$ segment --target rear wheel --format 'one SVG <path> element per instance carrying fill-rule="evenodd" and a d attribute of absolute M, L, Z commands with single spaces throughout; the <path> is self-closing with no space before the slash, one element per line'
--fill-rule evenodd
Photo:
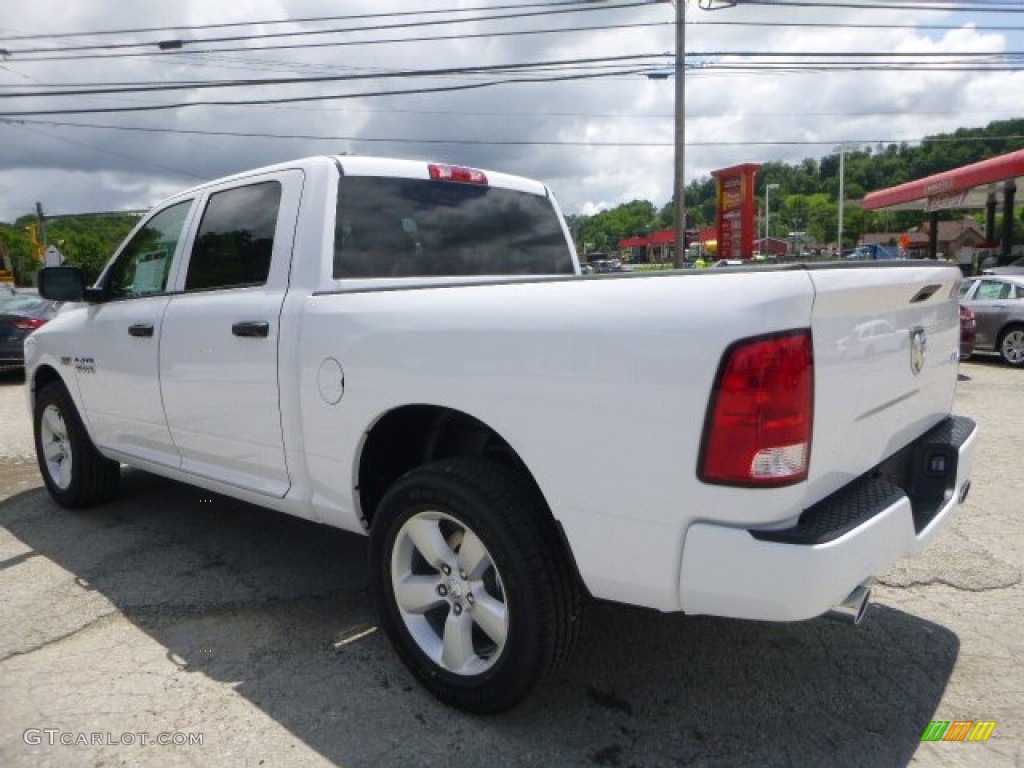
<path fill-rule="evenodd" d="M 501 711 L 521 701 L 537 683 L 567 657 L 578 633 L 581 593 L 543 502 L 520 475 L 500 464 L 478 459 L 451 459 L 417 469 L 400 478 L 382 500 L 371 529 L 370 568 L 383 626 L 402 660 L 423 685 L 448 704 L 474 713 Z"/>
<path fill-rule="evenodd" d="M 64 385 L 59 382 L 52 382 L 42 387 L 36 397 L 34 411 L 34 428 L 37 459 L 44 482 L 52 498 L 60 505 L 69 508 L 87 507 L 109 500 L 116 493 L 121 465 L 102 456 L 94 446 Z"/>
<path fill-rule="evenodd" d="M 1004 361 L 1009 364 L 1017 367 L 1024 366 L 1024 326 L 1012 326 L 1004 331 L 1000 337 L 999 346 L 999 351 Z"/>

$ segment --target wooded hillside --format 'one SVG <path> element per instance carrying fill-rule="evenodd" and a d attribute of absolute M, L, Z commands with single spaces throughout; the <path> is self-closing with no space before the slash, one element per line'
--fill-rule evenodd
<path fill-rule="evenodd" d="M 844 244 L 855 244 L 862 232 L 902 231 L 924 220 L 919 212 L 864 212 L 857 203 L 869 192 L 899 184 L 1024 148 L 1024 118 L 989 123 L 985 128 L 960 129 L 953 133 L 927 137 L 918 147 L 905 144 L 847 146 L 845 155 L 844 208 Z M 806 231 L 811 240 L 821 243 L 834 243 L 838 235 L 839 152 L 818 159 L 808 158 L 795 165 L 767 161 L 757 174 L 756 191 L 760 223 L 766 184 L 779 184 L 770 194 L 770 235 L 783 238 L 791 231 Z M 581 251 L 611 251 L 622 238 L 642 235 L 674 226 L 673 203 L 671 199 L 660 208 L 649 202 L 637 200 L 591 216 L 568 216 L 569 226 Z M 708 177 L 689 182 L 686 194 L 688 229 L 715 226 L 715 179 Z M 940 218 L 959 218 L 963 212 L 947 211 Z M 1024 242 L 1024 227 L 1017 227 L 1018 242 Z M 757 162 L 755 147 L 748 162 Z"/>

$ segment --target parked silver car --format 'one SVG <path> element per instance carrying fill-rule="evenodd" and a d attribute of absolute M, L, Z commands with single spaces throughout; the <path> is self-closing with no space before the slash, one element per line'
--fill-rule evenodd
<path fill-rule="evenodd" d="M 1018 367 L 1024 367 L 1024 275 L 985 275 L 965 280 L 960 288 L 960 303 L 972 311 L 976 321 L 976 331 L 975 352 L 998 352 L 1008 364 Z"/>
<path fill-rule="evenodd" d="M 1020 258 L 1004 266 L 995 266 L 986 268 L 981 271 L 985 275 L 1024 275 L 1024 258 Z"/>

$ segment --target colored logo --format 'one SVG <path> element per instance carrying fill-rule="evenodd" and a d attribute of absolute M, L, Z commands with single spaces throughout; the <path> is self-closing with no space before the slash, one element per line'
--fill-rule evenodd
<path fill-rule="evenodd" d="M 921 738 L 921 742 L 932 741 L 954 741 L 961 742 L 966 741 L 983 742 L 988 740 L 996 725 L 997 721 L 936 721 L 932 720 L 926 728 Z"/>

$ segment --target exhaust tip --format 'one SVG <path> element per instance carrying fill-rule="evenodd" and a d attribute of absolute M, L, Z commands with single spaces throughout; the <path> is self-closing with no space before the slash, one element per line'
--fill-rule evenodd
<path fill-rule="evenodd" d="M 863 584 L 856 587 L 843 601 L 827 612 L 826 617 L 847 624 L 858 625 L 863 620 L 870 602 L 871 591 L 870 587 Z"/>

